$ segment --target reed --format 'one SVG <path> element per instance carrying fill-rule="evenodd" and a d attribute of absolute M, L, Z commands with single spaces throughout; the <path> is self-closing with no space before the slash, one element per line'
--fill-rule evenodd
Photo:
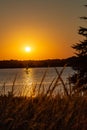
<path fill-rule="evenodd" d="M 26 95 L 20 94 L 20 96 L 15 96 L 14 93 L 14 89 L 12 89 L 13 96 L 9 95 L 5 95 L 5 94 L 0 96 L 0 130 L 87 130 L 87 95 L 86 91 L 83 95 L 79 93 L 81 92 L 79 91 L 72 91 L 74 90 L 70 88 L 70 90 L 66 89 L 68 87 L 67 86 L 64 82 L 61 76 L 64 70 L 64 67 L 59 73 L 57 69 L 54 70 L 57 72 L 57 76 L 55 79 L 55 76 L 48 87 L 47 91 L 45 91 L 45 87 L 43 84 L 44 79 L 45 81 L 46 73 L 48 72 L 45 72 L 43 77 L 39 86 L 37 84 L 33 85 L 32 84 L 32 89 L 31 96 L 27 96 L 27 92 Z M 55 95 L 54 96 L 54 91 L 58 86 L 59 88 L 59 82 L 60 80 L 64 91 L 64 94 L 60 95 L 62 94 L 59 92 Z M 12 88 L 16 87 L 15 86 L 15 81 L 16 81 L 15 79 Z M 69 82 L 70 87 L 72 87 L 70 83 Z M 25 90 L 24 94 L 26 92 Z M 5 83 L 4 86 L 5 88 Z M 38 91 L 37 89 L 38 87 Z"/>

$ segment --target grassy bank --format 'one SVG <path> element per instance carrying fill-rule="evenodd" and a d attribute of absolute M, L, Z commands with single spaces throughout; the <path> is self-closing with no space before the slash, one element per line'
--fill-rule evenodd
<path fill-rule="evenodd" d="M 0 96 L 0 130 L 87 130 L 87 94 L 85 93 L 83 94 L 79 91 L 74 91 L 71 89 L 69 90 L 64 82 L 61 77 L 61 74 L 63 73 L 64 67 L 59 73 L 56 68 L 56 70 L 58 77 L 50 83 L 46 92 L 44 92 L 44 88 L 42 93 L 41 91 L 40 93 L 41 87 L 43 87 L 43 82 L 46 75 L 46 71 L 43 76 L 38 90 L 37 95 L 35 95 L 36 87 L 36 85 L 33 90 L 33 95 L 29 96 L 30 97 L 20 95 L 18 97 L 14 95 L 14 93 L 15 79 L 12 86 L 12 90 L 8 95 L 4 95 L 6 94 Z M 53 93 L 56 88 L 57 86 L 58 88 L 58 83 L 60 80 L 63 87 L 64 92 L 62 96 L 59 92 L 54 96 L 54 94 Z"/>
<path fill-rule="evenodd" d="M 64 97 L 61 98 L 61 97 L 57 95 L 56 97 L 46 97 L 43 95 L 38 95 L 38 96 L 34 98 L 30 97 L 29 98 L 23 97 L 16 97 L 4 96 L 0 96 L 0 130 L 87 130 L 87 97 L 85 96 L 75 96 L 71 99 Z"/>

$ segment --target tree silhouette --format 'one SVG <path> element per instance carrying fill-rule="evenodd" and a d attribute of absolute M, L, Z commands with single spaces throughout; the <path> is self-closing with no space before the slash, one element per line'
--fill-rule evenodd
<path fill-rule="evenodd" d="M 86 38 L 82 41 L 80 41 L 80 42 L 73 45 L 72 46 L 72 47 L 75 51 L 77 53 L 75 53 L 77 57 L 77 62 L 76 60 L 75 66 L 74 64 L 72 68 L 77 71 L 76 72 L 71 78 L 70 76 L 70 81 L 75 84 L 77 84 L 76 88 L 75 86 L 76 89 L 81 88 L 78 90 L 83 90 L 81 91 L 86 90 L 87 90 L 87 27 L 79 27 L 78 34 L 83 36 Z M 83 16 L 84 17 L 80 17 L 80 19 L 87 20 L 87 17 Z M 87 7 L 87 5 L 84 6 Z"/>

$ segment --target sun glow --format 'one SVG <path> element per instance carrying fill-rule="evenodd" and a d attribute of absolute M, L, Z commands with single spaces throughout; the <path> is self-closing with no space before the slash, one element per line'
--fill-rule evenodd
<path fill-rule="evenodd" d="M 26 48 L 25 46 L 25 50 L 26 52 L 30 52 L 31 51 L 31 47 L 27 46 Z"/>

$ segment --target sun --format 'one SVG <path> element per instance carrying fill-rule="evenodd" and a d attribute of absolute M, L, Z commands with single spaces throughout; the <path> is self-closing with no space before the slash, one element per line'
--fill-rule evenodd
<path fill-rule="evenodd" d="M 31 47 L 27 46 L 26 45 L 25 50 L 26 52 L 30 52 L 31 51 Z"/>

